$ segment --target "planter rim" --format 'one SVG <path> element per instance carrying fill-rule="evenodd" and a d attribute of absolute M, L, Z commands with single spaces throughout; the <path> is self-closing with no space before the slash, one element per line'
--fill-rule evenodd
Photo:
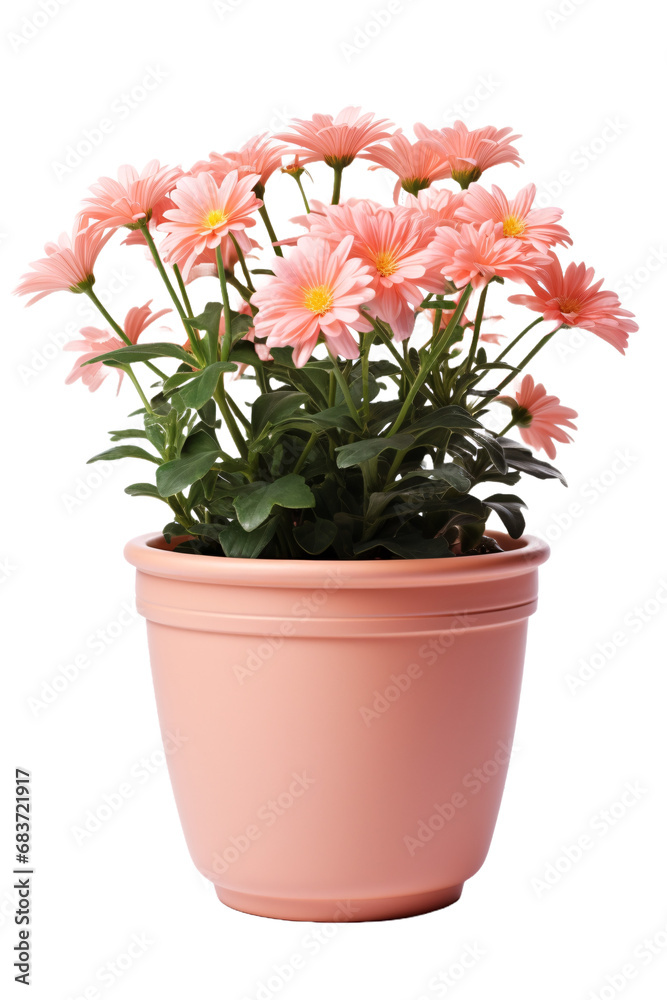
<path fill-rule="evenodd" d="M 504 532 L 488 531 L 503 546 L 504 552 L 467 557 L 402 560 L 308 560 L 220 558 L 171 551 L 162 535 L 150 533 L 136 537 L 127 543 L 124 550 L 125 558 L 143 574 L 186 582 L 289 589 L 321 585 L 323 578 L 335 577 L 338 589 L 392 588 L 453 585 L 507 578 L 531 572 L 548 559 L 550 549 L 547 543 L 535 536 L 525 535 L 518 539 L 512 539 Z"/>

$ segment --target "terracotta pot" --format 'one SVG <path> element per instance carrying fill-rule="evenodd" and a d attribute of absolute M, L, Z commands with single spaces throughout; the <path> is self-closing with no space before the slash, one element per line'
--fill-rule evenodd
<path fill-rule="evenodd" d="M 145 536 L 128 543 L 125 556 L 137 569 L 137 608 L 146 619 L 158 711 L 175 798 L 192 858 L 226 905 L 254 914 L 300 920 L 367 920 L 406 916 L 437 909 L 458 900 L 464 882 L 480 868 L 488 851 L 502 795 L 518 706 L 528 617 L 536 608 L 537 567 L 548 558 L 548 545 L 528 535 L 517 541 L 497 534 L 504 553 L 450 559 L 342 562 L 218 558 L 170 552 L 161 537 Z"/>

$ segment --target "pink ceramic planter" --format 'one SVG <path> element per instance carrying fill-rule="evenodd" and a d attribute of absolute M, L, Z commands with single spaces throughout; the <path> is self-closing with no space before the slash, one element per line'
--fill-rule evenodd
<path fill-rule="evenodd" d="M 548 546 L 530 535 L 516 541 L 497 534 L 505 553 L 439 560 L 337 562 L 223 559 L 170 552 L 161 537 L 145 536 L 128 543 L 126 557 L 137 569 L 138 610 L 145 616 L 162 734 L 179 734 L 178 749 L 167 756 L 175 796 L 192 859 L 225 904 L 253 914 L 300 920 L 371 920 L 412 915 L 443 907 L 459 898 L 464 882 L 479 869 L 488 851 L 502 795 L 518 706 L 528 616 L 536 609 L 537 567 L 548 557 Z"/>

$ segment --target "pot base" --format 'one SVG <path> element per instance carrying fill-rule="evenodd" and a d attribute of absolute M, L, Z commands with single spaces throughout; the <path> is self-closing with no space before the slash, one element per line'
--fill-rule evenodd
<path fill-rule="evenodd" d="M 216 893 L 220 901 L 231 908 L 254 915 L 297 921 L 330 922 L 339 923 L 383 920 L 409 917 L 441 909 L 450 905 L 460 898 L 463 888 L 462 884 L 433 891 L 406 895 L 343 900 L 282 898 L 243 893 L 215 885 Z"/>

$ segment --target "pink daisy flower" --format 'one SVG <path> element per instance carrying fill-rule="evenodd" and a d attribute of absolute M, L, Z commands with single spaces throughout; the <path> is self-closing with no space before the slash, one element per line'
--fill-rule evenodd
<path fill-rule="evenodd" d="M 324 237 L 335 245 L 348 234 L 353 237 L 352 255 L 367 266 L 372 277 L 373 300 L 368 304 L 368 312 L 391 326 L 397 340 L 401 341 L 412 335 L 415 319 L 415 309 L 423 299 L 423 292 L 417 283 L 421 284 L 430 258 L 427 252 L 430 242 L 430 233 L 415 213 L 401 206 L 386 207 L 363 201 L 351 202 L 338 206 L 327 206 L 322 215 L 308 216 L 311 234 Z"/>
<path fill-rule="evenodd" d="M 478 228 L 468 223 L 462 225 L 460 231 L 444 227 L 439 228 L 430 247 L 430 261 L 432 269 L 450 280 L 459 288 L 471 283 L 474 289 L 483 288 L 495 275 L 517 281 L 526 280 L 527 276 L 536 272 L 549 259 L 517 239 L 501 237 L 496 226 L 490 219 Z"/>
<path fill-rule="evenodd" d="M 385 126 L 392 124 L 386 119 L 374 120 L 373 113 L 360 114 L 361 109 L 356 107 L 346 107 L 334 119 L 331 115 L 315 114 L 311 120 L 294 119 L 292 123 L 293 131 L 276 134 L 277 139 L 299 146 L 295 153 L 303 164 L 315 161 L 322 160 L 333 168 L 341 169 L 349 165 L 362 151 L 371 149 L 379 141 L 390 138 L 391 134 L 385 130 Z"/>
<path fill-rule="evenodd" d="M 46 257 L 29 264 L 34 270 L 23 275 L 14 293 L 21 295 L 36 293 L 29 301 L 30 305 L 52 292 L 64 290 L 80 293 L 94 284 L 93 269 L 98 255 L 112 234 L 89 228 L 81 228 L 80 221 L 75 228 L 71 240 L 65 233 L 61 234 L 57 243 L 50 242 L 45 245 Z"/>
<path fill-rule="evenodd" d="M 360 311 L 360 306 L 372 299 L 371 276 L 361 262 L 350 256 L 353 240 L 348 235 L 333 248 L 327 240 L 302 237 L 289 257 L 277 258 L 273 263 L 275 274 L 262 289 L 254 293 L 250 302 L 259 309 L 254 321 L 255 335 L 266 339 L 266 348 L 293 346 L 293 362 L 301 368 L 311 356 L 321 333 L 332 353 L 351 359 L 359 356 L 359 346 L 350 331 L 370 331 L 372 326 Z"/>
<path fill-rule="evenodd" d="M 556 449 L 553 442 L 570 443 L 574 439 L 561 428 L 576 429 L 576 425 L 570 421 L 578 416 L 575 410 L 561 405 L 559 397 L 547 395 L 544 385 L 535 383 L 531 375 L 526 375 L 515 393 L 515 397 L 497 397 L 511 406 L 516 423 L 519 427 L 521 436 L 530 447 L 544 450 L 552 461 L 556 455 Z"/>
<path fill-rule="evenodd" d="M 91 392 L 96 391 L 111 371 L 116 371 L 118 378 L 117 394 L 119 392 L 124 373 L 119 369 L 111 369 L 102 362 L 86 365 L 85 362 L 92 360 L 100 355 L 126 346 L 120 338 L 107 330 L 90 327 L 84 327 L 79 331 L 84 340 L 72 341 L 64 345 L 64 350 L 83 352 L 76 362 L 65 380 L 66 384 L 71 384 L 79 378 Z M 152 299 L 143 306 L 131 308 L 127 313 L 124 326 L 124 332 L 132 344 L 136 344 L 141 333 L 151 324 L 172 310 L 165 309 L 152 313 L 150 307 Z"/>
<path fill-rule="evenodd" d="M 208 159 L 197 161 L 188 172 L 189 176 L 196 177 L 204 173 L 211 174 L 219 186 L 224 179 L 232 170 L 237 169 L 239 176 L 249 173 L 249 171 L 241 169 L 230 159 L 225 155 L 215 152 L 211 152 Z"/>
<path fill-rule="evenodd" d="M 211 173 L 202 173 L 195 177 L 187 176 L 182 177 L 171 196 L 176 207 L 165 212 L 165 221 L 158 229 L 167 233 L 161 247 L 165 258 L 179 266 L 186 280 L 196 259 L 206 250 L 215 249 L 231 232 L 236 237 L 247 228 L 256 225 L 252 214 L 263 204 L 254 194 L 253 189 L 259 178 L 255 173 L 239 178 L 237 170 L 232 170 L 219 185 Z"/>
<path fill-rule="evenodd" d="M 259 175 L 258 187 L 263 191 L 270 176 L 282 166 L 282 158 L 288 151 L 288 147 L 276 144 L 267 134 L 261 134 L 251 139 L 242 146 L 239 151 L 226 152 L 225 156 L 239 172 L 239 176 L 249 173 Z M 263 196 L 258 190 L 258 197 Z"/>
<path fill-rule="evenodd" d="M 412 144 L 407 137 L 399 132 L 389 138 L 389 147 L 381 144 L 373 146 L 371 150 L 360 157 L 372 160 L 374 165 L 369 168 L 375 170 L 382 168 L 389 169 L 398 176 L 393 198 L 397 201 L 401 187 L 414 196 L 422 189 L 428 188 L 433 181 L 451 176 L 451 170 L 448 161 L 441 152 L 421 139 Z"/>
<path fill-rule="evenodd" d="M 623 354 L 628 344 L 628 334 L 639 329 L 632 312 L 622 308 L 617 294 L 608 290 L 601 290 L 603 278 L 592 284 L 595 272 L 583 264 L 570 263 L 565 273 L 555 254 L 551 251 L 547 265 L 541 268 L 537 276 L 527 276 L 526 281 L 534 295 L 512 295 L 508 301 L 526 306 L 530 309 L 541 313 L 546 321 L 554 323 L 554 330 L 562 325 L 587 329 L 610 344 Z"/>
<path fill-rule="evenodd" d="M 499 187 L 492 185 L 490 193 L 475 183 L 467 192 L 463 204 L 457 212 L 457 218 L 462 221 L 479 225 L 490 219 L 502 228 L 502 236 L 515 238 L 530 243 L 538 250 L 546 253 L 553 244 L 572 245 L 572 240 L 565 228 L 557 224 L 564 212 L 560 208 L 531 209 L 536 193 L 536 186 L 532 183 L 521 189 L 515 198 L 510 201 Z"/>
<path fill-rule="evenodd" d="M 140 174 L 133 166 L 124 165 L 119 168 L 117 180 L 104 176 L 91 186 L 91 196 L 84 201 L 80 215 L 85 222 L 93 222 L 95 228 L 114 229 L 124 226 L 136 229 L 141 221 L 149 220 L 158 203 L 169 193 L 183 173 L 180 168 L 160 167 L 158 160 L 151 160 Z"/>
<path fill-rule="evenodd" d="M 429 143 L 448 160 L 451 170 L 451 175 L 464 189 L 481 176 L 483 172 L 492 166 L 507 162 L 518 165 L 524 161 L 518 156 L 518 151 L 510 143 L 521 136 L 511 134 L 511 128 L 496 129 L 490 126 L 470 131 L 460 119 L 451 127 L 446 127 L 439 130 L 431 130 L 420 124 L 415 125 L 415 132 L 419 138 Z"/>
<path fill-rule="evenodd" d="M 418 192 L 417 196 L 409 196 L 406 202 L 406 207 L 418 214 L 434 237 L 438 226 L 450 226 L 454 228 L 459 228 L 460 224 L 457 213 L 464 203 L 465 195 L 463 191 L 453 192 L 447 189 L 439 190 L 430 188 Z"/>

